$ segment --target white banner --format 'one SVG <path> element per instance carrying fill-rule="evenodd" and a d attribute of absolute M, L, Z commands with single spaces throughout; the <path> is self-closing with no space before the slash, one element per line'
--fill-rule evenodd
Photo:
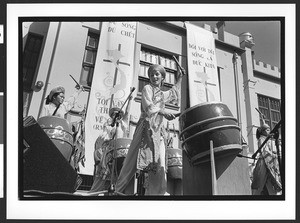
<path fill-rule="evenodd" d="M 121 107 L 130 93 L 130 89 L 133 85 L 134 71 L 134 60 L 136 37 L 136 22 L 103 22 L 101 29 L 97 58 L 96 60 L 88 107 L 85 125 L 85 155 L 86 159 L 84 168 L 80 166 L 80 173 L 85 174 L 92 175 L 94 168 L 94 160 L 93 155 L 95 142 L 99 135 L 104 133 L 106 128 L 109 117 L 109 109 L 112 107 Z M 123 109 L 125 109 L 126 104 Z"/>
<path fill-rule="evenodd" d="M 188 69 L 188 77 L 190 101 L 190 107 L 191 107 L 200 103 L 214 101 L 220 101 L 220 94 L 218 78 L 217 61 L 216 62 L 215 40 L 211 31 L 209 31 L 197 26 L 193 25 L 189 23 L 185 23 L 187 31 L 187 47 Z"/>

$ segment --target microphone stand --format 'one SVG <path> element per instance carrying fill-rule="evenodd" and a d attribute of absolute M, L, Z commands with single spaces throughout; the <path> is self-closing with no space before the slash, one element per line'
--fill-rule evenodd
<path fill-rule="evenodd" d="M 112 127 L 116 126 L 116 132 L 114 135 L 113 140 L 116 142 L 117 137 L 118 133 L 119 124 L 123 117 L 122 117 L 121 113 L 124 106 L 131 96 L 135 89 L 133 86 L 130 93 L 120 109 L 116 111 L 117 112 L 113 115 L 112 113 L 113 118 L 112 116 L 113 120 L 111 126 Z M 116 151 L 117 153 L 116 143 L 114 143 L 113 154 L 112 172 L 111 177 L 111 182 L 110 189 L 109 193 L 113 193 L 115 189 L 115 184 L 118 176 L 117 172 L 116 161 Z"/>
<path fill-rule="evenodd" d="M 122 106 L 117 112 L 116 110 L 116 114 L 112 117 L 113 119 L 111 126 L 112 127 L 114 127 L 117 120 L 117 119 L 119 120 L 123 119 L 122 118 L 120 114 L 124 106 L 131 96 L 134 90 L 135 90 L 134 86 L 131 90 L 130 94 L 128 96 Z"/>

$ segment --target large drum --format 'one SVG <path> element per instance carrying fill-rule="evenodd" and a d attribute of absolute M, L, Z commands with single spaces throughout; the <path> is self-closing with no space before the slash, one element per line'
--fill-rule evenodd
<path fill-rule="evenodd" d="M 210 161 L 210 141 L 213 142 L 215 160 L 226 155 L 237 155 L 242 150 L 241 141 L 241 134 L 237 119 L 235 119 L 229 109 L 225 104 L 218 102 L 213 102 L 211 103 L 203 103 L 189 108 L 182 113 L 179 118 L 180 128 L 181 132 L 180 137 L 183 141 L 182 145 L 187 154 L 190 159 L 191 163 L 195 164 Z"/>
<path fill-rule="evenodd" d="M 114 140 L 112 140 L 113 144 L 112 149 L 108 152 L 107 156 L 111 158 L 108 159 L 108 163 L 109 161 L 112 165 L 112 161 L 115 161 L 114 164 L 117 171 L 118 176 L 119 175 L 122 167 L 123 166 L 123 162 L 126 156 L 127 156 L 128 150 L 130 146 L 132 140 L 128 138 L 118 138 Z"/>
<path fill-rule="evenodd" d="M 51 140 L 66 159 L 69 163 L 72 154 L 73 148 L 73 137 L 70 126 L 69 122 L 65 119 L 59 117 L 53 116 L 45 116 L 38 119 L 38 123 Z"/>
<path fill-rule="evenodd" d="M 168 169 L 167 176 L 172 179 L 182 179 L 182 151 L 181 149 L 173 148 L 167 148 L 166 151 L 167 159 L 167 163 Z"/>

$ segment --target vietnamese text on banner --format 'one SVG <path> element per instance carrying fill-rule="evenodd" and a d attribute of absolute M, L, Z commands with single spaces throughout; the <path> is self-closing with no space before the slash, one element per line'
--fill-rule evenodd
<path fill-rule="evenodd" d="M 197 105 L 201 103 L 215 101 L 220 101 L 220 94 L 218 78 L 218 74 L 216 56 L 215 40 L 211 32 L 200 27 L 193 25 L 189 23 L 185 23 L 187 31 L 187 42 L 188 74 L 188 78 L 190 101 L 190 107 Z"/>
<path fill-rule="evenodd" d="M 136 37 L 136 22 L 103 22 L 102 24 L 98 49 L 91 89 L 87 111 L 85 126 L 85 166 L 80 172 L 84 174 L 93 174 L 94 166 L 94 160 L 93 156 L 96 140 L 101 134 L 105 139 L 110 130 L 110 122 L 109 109 L 117 107 L 121 108 L 126 99 L 130 93 L 130 89 L 133 85 L 134 80 L 134 60 Z"/>

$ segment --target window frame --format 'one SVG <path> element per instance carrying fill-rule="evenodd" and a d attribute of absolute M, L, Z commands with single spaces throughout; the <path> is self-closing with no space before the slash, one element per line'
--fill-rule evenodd
<path fill-rule="evenodd" d="M 83 57 L 82 66 L 80 77 L 80 84 L 83 85 L 86 90 L 89 90 L 91 87 L 93 77 L 94 73 L 95 64 L 97 56 L 99 43 L 100 35 L 91 31 L 89 31 L 87 35 L 86 43 L 85 45 L 85 49 Z M 88 51 L 89 52 L 91 52 L 93 56 L 94 57 L 92 62 L 90 62 L 86 60 Z M 94 47 L 90 45 L 89 46 L 90 40 L 90 38 L 94 38 L 96 41 L 95 40 L 95 45 Z M 85 72 L 86 68 L 89 71 Z M 88 75 L 83 75 L 86 74 Z"/>
<path fill-rule="evenodd" d="M 35 85 L 36 77 L 37 70 L 39 65 L 40 57 L 43 46 L 44 36 L 42 35 L 37 34 L 29 32 L 27 36 L 26 43 L 23 52 L 22 56 L 22 60 L 23 64 L 22 63 L 23 90 L 29 93 L 32 92 Z M 26 76 L 25 73 L 28 74 L 27 72 L 29 69 L 29 67 L 32 71 L 31 75 L 30 73 L 29 75 L 29 79 L 25 79 Z M 34 40 L 34 43 L 33 48 L 29 48 L 31 40 Z M 40 41 L 40 44 L 38 49 L 34 49 L 36 48 L 36 41 Z M 26 56 L 30 57 L 28 61 L 25 57 Z M 24 74 L 25 65 L 26 67 L 26 71 Z M 32 64 L 32 62 L 33 57 L 35 59 Z M 27 63 L 29 64 L 25 64 L 25 61 L 29 62 Z"/>
<path fill-rule="evenodd" d="M 259 111 L 265 116 L 264 118 L 265 122 L 269 125 L 271 129 L 275 127 L 275 125 L 281 120 L 275 120 L 273 114 L 276 113 L 281 117 L 281 103 L 280 99 L 278 99 L 264 95 L 260 94 L 257 94 L 258 106 Z M 276 108 L 272 108 L 271 103 L 272 105 L 272 102 L 278 103 L 278 111 Z M 260 102 L 260 98 L 266 100 L 266 104 L 264 105 L 263 106 Z M 260 120 L 262 121 L 261 118 Z"/>

